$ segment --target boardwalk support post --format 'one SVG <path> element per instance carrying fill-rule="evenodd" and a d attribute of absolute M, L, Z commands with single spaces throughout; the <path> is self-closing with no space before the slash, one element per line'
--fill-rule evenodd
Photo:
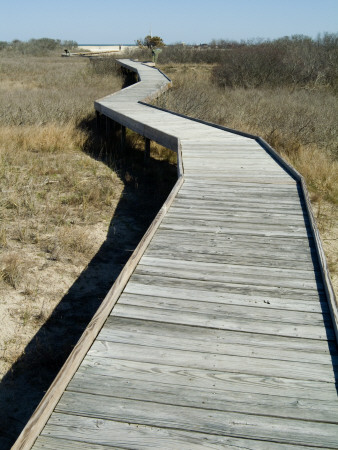
<path fill-rule="evenodd" d="M 100 129 L 101 115 L 99 111 L 96 110 L 96 129 L 99 133 Z"/>
<path fill-rule="evenodd" d="M 107 115 L 106 118 L 106 136 L 107 140 L 109 140 L 111 132 L 111 120 Z"/>
<path fill-rule="evenodd" d="M 126 142 L 126 127 L 122 125 L 121 128 L 121 150 L 123 151 L 125 150 Z"/>
<path fill-rule="evenodd" d="M 146 138 L 145 139 L 145 146 L 144 161 L 147 162 L 149 161 L 150 155 L 150 139 Z"/>

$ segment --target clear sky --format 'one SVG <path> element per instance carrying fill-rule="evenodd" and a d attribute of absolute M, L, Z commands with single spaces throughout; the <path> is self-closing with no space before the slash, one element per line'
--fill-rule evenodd
<path fill-rule="evenodd" d="M 256 38 L 275 38 L 295 34 L 302 34 L 314 37 L 321 32 L 338 32 L 338 0 L 171 0 L 167 1 L 157 0 L 7 0 L 1 0 L 0 9 L 0 41 L 24 40 L 45 37 L 67 40 L 74 40 L 81 44 L 110 44 L 127 43 L 134 44 L 137 39 L 146 36 L 152 29 L 152 34 L 161 36 L 165 43 L 183 42 L 190 43 L 210 42 L 213 38 L 236 40 Z"/>

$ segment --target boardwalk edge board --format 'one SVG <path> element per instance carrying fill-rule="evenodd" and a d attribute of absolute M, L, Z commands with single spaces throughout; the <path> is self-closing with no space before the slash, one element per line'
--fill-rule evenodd
<path fill-rule="evenodd" d="M 177 170 L 178 174 L 178 179 L 171 192 L 152 223 L 126 264 L 83 334 L 23 430 L 12 448 L 16 450 L 30 449 L 41 432 L 65 390 L 106 321 L 144 253 L 181 188 L 184 182 L 184 171 L 180 140 L 174 136 L 170 136 L 171 149 L 177 152 L 178 158 Z M 338 342 L 338 316 L 337 303 L 331 282 L 328 268 L 323 248 L 311 206 L 304 178 L 260 137 L 238 131 L 197 119 L 192 118 L 150 105 L 146 102 L 157 97 L 171 86 L 171 80 L 158 69 L 154 68 L 166 78 L 167 83 L 159 87 L 154 87 L 154 91 L 137 103 L 222 130 L 253 139 L 277 161 L 299 184 L 305 200 L 305 208 L 308 214 L 318 256 L 324 287 L 326 293 L 336 338 Z M 128 116 L 112 111 L 108 114 L 109 107 L 99 104 L 103 99 L 94 102 L 95 110 L 132 129 L 148 138 L 155 140 L 153 135 L 148 130 L 146 134 L 142 133 L 142 128 L 132 119 L 128 121 Z M 122 61 L 118 61 L 121 66 L 138 74 L 138 81 L 142 81 L 137 69 Z M 134 85 L 118 92 L 128 92 Z M 159 132 L 164 136 L 164 132 Z"/>

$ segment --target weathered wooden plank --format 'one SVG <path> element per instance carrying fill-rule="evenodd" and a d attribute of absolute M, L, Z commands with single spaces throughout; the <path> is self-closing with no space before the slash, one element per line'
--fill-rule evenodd
<path fill-rule="evenodd" d="M 74 437 L 70 435 L 69 431 L 70 427 L 69 424 L 66 428 L 66 436 L 67 434 L 69 439 L 66 439 L 57 437 L 53 437 L 53 426 L 46 426 L 46 436 L 39 436 L 37 440 L 34 444 L 32 448 L 34 450 L 54 450 L 58 449 L 67 450 L 107 450 L 107 446 L 103 445 L 99 445 L 92 442 L 87 437 L 87 441 L 84 442 L 76 439 L 70 440 Z M 61 435 L 59 427 L 58 427 L 54 435 Z M 123 447 L 116 447 L 114 444 L 114 449 L 118 449 Z M 83 434 L 79 439 L 83 439 L 84 438 Z"/>
<path fill-rule="evenodd" d="M 228 139 L 224 140 L 224 139 L 200 145 L 193 143 L 189 146 L 186 142 L 184 146 L 185 157 L 190 158 L 195 158 L 210 156 L 212 151 L 213 158 L 220 158 L 225 156 L 236 159 L 242 156 L 247 156 L 249 160 L 253 160 L 256 158 L 259 160 L 270 160 L 267 157 L 267 153 L 257 144 L 251 145 L 241 142 L 241 137 L 236 141 L 232 141 Z M 246 162 L 242 158 L 241 163 Z M 272 157 L 270 161 L 273 161 Z"/>
<path fill-rule="evenodd" d="M 266 188 L 262 189 L 258 183 L 256 188 L 252 187 L 239 188 L 238 186 L 234 187 L 230 186 L 216 185 L 212 185 L 206 184 L 197 186 L 187 182 L 181 192 L 187 194 L 192 193 L 197 194 L 201 194 L 205 193 L 212 194 L 217 198 L 223 196 L 221 197 L 234 196 L 244 198 L 258 197 L 261 199 L 269 198 L 267 199 L 274 199 L 279 202 L 283 198 L 286 196 L 291 199 L 298 200 L 299 194 L 296 189 L 279 189 L 275 191 L 271 189 Z"/>
<path fill-rule="evenodd" d="M 291 259 L 293 250 L 298 254 L 309 255 L 311 251 L 315 251 L 312 238 L 304 237 L 282 236 L 278 237 L 270 236 L 263 236 L 235 234 L 223 235 L 219 233 L 209 233 L 208 230 L 197 231 L 192 234 L 185 230 L 164 230 L 159 227 L 153 242 L 164 242 L 168 239 L 172 239 L 176 238 L 179 242 L 195 243 L 211 245 L 218 247 L 231 246 L 229 245 L 239 246 L 242 252 L 249 248 L 256 249 L 258 255 L 260 250 L 267 252 L 272 248 L 277 254 L 277 250 L 289 250 Z"/>
<path fill-rule="evenodd" d="M 332 327 L 331 317 L 329 313 L 300 312 L 281 309 L 277 310 L 269 308 L 269 304 L 265 304 L 265 309 L 263 306 L 259 308 L 252 306 L 235 305 L 219 303 L 213 297 L 211 292 L 206 298 L 197 300 L 193 296 L 189 299 L 173 298 L 167 298 L 163 296 L 154 296 L 148 293 L 144 295 L 138 294 L 123 293 L 119 300 L 119 305 L 130 305 L 170 310 L 177 311 L 178 313 L 185 312 L 191 312 L 201 314 L 217 315 L 218 318 L 251 320 L 309 325 Z"/>
<path fill-rule="evenodd" d="M 267 308 L 271 309 L 319 313 L 328 313 L 329 309 L 326 300 L 321 301 L 312 298 L 298 299 L 294 298 L 290 299 L 286 298 L 273 297 L 268 295 L 249 295 L 244 293 L 228 292 L 223 290 L 213 291 L 208 290 L 208 285 L 203 290 L 203 285 L 195 286 L 192 281 L 189 285 L 184 282 L 172 283 L 165 277 L 154 278 L 140 277 L 133 276 L 126 287 L 124 293 L 149 295 L 170 298 L 203 301 L 208 301 L 212 298 L 212 301 L 226 305 L 239 305 L 244 307 Z"/>
<path fill-rule="evenodd" d="M 249 251 L 242 247 L 232 248 L 208 247 L 200 243 L 196 244 L 192 243 L 190 245 L 185 242 L 179 245 L 179 251 L 174 251 L 173 246 L 178 244 L 178 242 L 171 243 L 168 239 L 164 243 L 153 243 L 148 250 L 147 255 L 155 257 L 169 258 L 173 260 L 179 260 L 207 262 L 216 262 L 221 263 L 225 261 L 230 264 L 242 264 L 263 267 L 285 268 L 286 269 L 296 268 L 297 270 L 300 266 L 305 270 L 319 270 L 319 265 L 312 261 L 310 254 L 297 258 L 296 256 L 292 259 L 288 258 L 290 253 L 286 251 L 280 251 L 274 254 L 272 249 L 268 252 L 261 251 L 257 256 L 255 250 Z"/>
<path fill-rule="evenodd" d="M 260 150 L 246 146 L 233 146 L 229 143 L 217 145 L 217 143 L 213 143 L 213 145 L 209 145 L 209 149 L 207 146 L 203 149 L 192 146 L 190 151 L 185 144 L 184 149 L 184 158 L 191 161 L 195 160 L 208 159 L 212 151 L 212 160 L 223 160 L 236 161 L 240 164 L 246 162 L 258 162 L 260 163 L 268 160 L 266 153 Z M 274 164 L 273 160 L 271 160 Z"/>
<path fill-rule="evenodd" d="M 226 142 L 219 140 L 208 143 L 205 147 L 197 147 L 194 145 L 190 146 L 184 145 L 184 158 L 190 161 L 196 160 L 197 161 L 207 157 L 208 161 L 208 164 L 218 160 L 226 161 L 227 157 L 228 157 L 230 161 L 237 160 L 241 168 L 246 162 L 261 162 L 265 161 L 269 166 L 269 164 L 274 168 L 278 167 L 283 171 L 285 170 L 272 158 L 267 155 L 259 146 L 255 147 L 251 147 L 247 145 L 239 144 L 239 142 Z M 212 151 L 212 159 L 210 157 Z"/>
<path fill-rule="evenodd" d="M 136 269 L 131 279 L 132 281 L 147 284 L 151 284 L 155 285 L 161 284 L 169 287 L 176 286 L 194 289 L 209 290 L 212 292 L 224 292 L 228 294 L 236 294 L 245 295 L 249 297 L 261 296 L 265 299 L 273 298 L 277 299 L 281 299 L 285 298 L 290 300 L 294 299 L 299 300 L 317 301 L 320 300 L 325 301 L 325 292 L 310 290 L 306 291 L 299 289 L 271 286 L 259 286 L 216 281 L 205 281 L 197 279 L 188 279 L 177 277 L 169 277 L 164 274 L 147 274 L 145 273 L 139 274 Z"/>
<path fill-rule="evenodd" d="M 160 448 L 164 449 L 169 448 L 175 450 L 192 450 L 204 448 L 213 449 L 227 448 L 233 450 L 302 450 L 308 448 L 303 446 L 291 446 L 287 444 L 280 444 L 254 440 L 250 439 L 243 439 L 225 436 L 220 436 L 196 432 L 186 431 L 166 427 L 162 428 L 143 425 L 106 420 L 67 414 L 55 413 L 47 425 L 44 434 L 62 438 L 71 436 L 76 442 L 76 447 L 80 440 L 87 442 L 92 446 L 93 450 L 101 450 L 101 448 L 97 449 L 94 445 L 101 445 L 105 448 L 123 446 L 123 448 L 135 448 L 139 449 Z M 45 435 L 43 439 L 49 439 Z"/>
<path fill-rule="evenodd" d="M 217 389 L 221 390 L 248 393 L 260 393 L 264 395 L 278 395 L 286 397 L 295 397 L 299 399 L 317 399 L 323 401 L 333 401 L 336 397 L 337 391 L 334 383 L 325 383 L 316 381 L 302 380 L 281 377 L 263 376 L 251 374 L 226 372 L 213 369 L 203 369 L 179 366 L 178 364 L 167 364 L 162 361 L 157 363 L 144 361 L 137 361 L 129 360 L 125 357 L 121 359 L 111 359 L 103 357 L 87 355 L 79 369 L 78 373 L 90 373 L 108 376 L 117 376 L 122 378 L 149 381 L 155 381 L 181 386 L 187 386 L 205 389 Z"/>
<path fill-rule="evenodd" d="M 296 252 L 296 257 L 305 255 L 315 258 L 315 250 L 312 238 L 287 236 L 262 236 L 238 234 L 231 234 L 225 235 L 218 233 L 211 233 L 206 230 L 197 231 L 189 234 L 189 230 L 169 230 L 159 228 L 153 241 L 157 244 L 159 242 L 164 243 L 176 238 L 176 243 L 185 244 L 190 244 L 205 245 L 220 248 L 237 248 L 243 254 L 250 250 L 257 251 L 257 255 L 268 254 L 272 250 L 276 253 L 276 257 L 284 251 L 289 251 L 291 260 L 295 258 L 294 252 Z"/>
<path fill-rule="evenodd" d="M 215 212 L 206 210 L 205 212 L 191 211 L 184 212 L 180 210 L 176 210 L 169 213 L 168 220 L 174 221 L 175 219 L 184 220 L 188 223 L 204 223 L 208 222 L 212 224 L 223 224 L 229 227 L 233 224 L 235 227 L 239 226 L 248 225 L 259 229 L 264 227 L 268 230 L 290 230 L 290 233 L 299 231 L 303 232 L 304 236 L 311 235 L 311 229 L 308 223 L 303 222 L 299 220 L 293 221 L 292 218 L 288 222 L 283 220 L 263 218 L 256 215 L 244 217 L 244 218 L 233 215 L 225 213 Z"/>
<path fill-rule="evenodd" d="M 299 198 L 285 198 L 284 196 L 270 195 L 262 195 L 257 196 L 257 194 L 249 195 L 248 193 L 238 196 L 238 194 L 228 192 L 230 193 L 223 194 L 221 198 L 224 203 L 230 202 L 247 203 L 254 204 L 258 203 L 258 204 L 262 203 L 268 207 L 270 205 L 271 207 L 276 206 L 275 205 L 278 200 L 278 207 L 283 207 L 291 209 L 291 208 L 298 207 L 305 203 Z M 214 201 L 215 195 L 205 190 L 196 191 L 186 189 L 182 189 L 177 196 L 178 199 L 186 199 L 209 200 Z"/>
<path fill-rule="evenodd" d="M 186 198 L 197 199 L 202 198 L 209 199 L 212 201 L 234 199 L 239 202 L 256 203 L 271 203 L 276 202 L 279 204 L 292 204 L 300 205 L 301 201 L 297 192 L 285 190 L 281 192 L 270 189 L 260 189 L 261 185 L 257 183 L 257 188 L 255 189 L 251 187 L 249 188 L 240 190 L 232 187 L 226 187 L 222 189 L 222 187 L 217 185 L 211 186 L 207 183 L 204 185 L 190 187 L 192 186 L 188 183 L 182 189 L 178 198 Z"/>
<path fill-rule="evenodd" d="M 215 353 L 246 357 L 275 359 L 281 361 L 290 361 L 326 364 L 337 363 L 337 350 L 335 346 L 326 342 L 312 339 L 300 339 L 278 336 L 271 336 L 262 334 L 246 333 L 235 331 L 216 330 L 211 328 L 195 327 L 182 325 L 157 323 L 149 320 L 139 320 L 132 318 L 123 318 L 116 316 L 110 316 L 97 338 L 98 340 L 133 344 L 134 343 L 157 347 L 206 352 L 210 352 L 210 348 Z"/>
<path fill-rule="evenodd" d="M 338 403 L 334 398 L 330 402 L 307 399 L 300 399 L 299 397 L 289 398 L 282 396 L 274 396 L 252 393 L 250 396 L 246 393 L 212 389 L 193 388 L 189 386 L 180 386 L 157 382 L 155 376 L 153 381 L 147 382 L 110 376 L 103 376 L 99 374 L 82 374 L 76 373 L 66 390 L 70 392 L 84 393 L 96 395 L 111 396 L 113 401 L 117 398 L 128 399 L 151 402 L 156 398 L 156 403 L 160 403 L 178 406 L 200 408 L 219 411 L 240 413 L 301 420 L 309 420 L 318 422 L 338 424 Z"/>
<path fill-rule="evenodd" d="M 267 170 L 266 173 L 260 173 L 253 170 L 234 170 L 234 169 L 227 171 L 223 169 L 218 170 L 214 168 L 210 169 L 207 166 L 204 170 L 190 169 L 185 169 L 185 175 L 189 178 L 195 179 L 196 178 L 200 179 L 202 177 L 207 180 L 211 178 L 215 180 L 229 180 L 238 181 L 243 180 L 249 182 L 256 182 L 260 183 L 265 181 L 268 182 L 278 182 L 282 181 L 288 182 L 289 179 L 287 174 L 284 174 L 277 170 L 275 171 Z"/>
<path fill-rule="evenodd" d="M 240 163 L 235 160 L 226 161 L 219 159 L 215 159 L 217 160 L 213 160 L 213 164 L 208 164 L 208 168 L 210 171 L 213 170 L 220 172 L 224 172 L 231 173 L 233 169 L 235 172 L 239 171 L 239 173 L 260 171 L 261 172 L 267 172 L 271 175 L 272 174 L 280 174 L 279 168 L 272 163 L 257 162 L 257 161 L 252 162 Z M 202 159 L 204 158 L 196 159 L 197 158 L 185 160 L 185 165 L 188 169 L 202 172 L 206 162 Z"/>
<path fill-rule="evenodd" d="M 219 182 L 237 182 L 239 181 L 249 183 L 263 183 L 279 185 L 294 185 L 295 181 L 289 178 L 283 176 L 279 177 L 275 175 L 272 176 L 268 175 L 262 175 L 235 174 L 229 174 L 213 172 L 209 172 L 205 173 L 204 172 L 203 177 L 207 183 L 210 180 L 216 180 Z M 190 180 L 201 179 L 201 173 L 195 173 L 195 175 L 193 171 L 185 171 L 185 179 Z"/>
<path fill-rule="evenodd" d="M 97 418 L 118 420 L 124 422 L 162 427 L 163 426 L 183 430 L 188 430 L 206 433 L 239 437 L 249 436 L 253 439 L 259 439 L 274 442 L 301 444 L 319 446 L 326 446 L 330 448 L 338 448 L 338 427 L 334 424 L 321 423 L 251 415 L 218 411 L 198 408 L 180 407 L 170 405 L 115 398 L 114 402 L 111 397 L 93 395 L 66 391 L 58 403 L 56 411 L 84 415 Z"/>
<path fill-rule="evenodd" d="M 291 323 L 272 322 L 252 320 L 247 319 L 245 323 L 241 317 L 232 317 L 210 314 L 199 314 L 195 312 L 190 312 L 180 311 L 167 309 L 161 309 L 149 307 L 141 307 L 128 304 L 117 304 L 111 314 L 123 317 L 133 317 L 141 319 L 180 324 L 238 331 L 254 333 L 259 333 L 283 336 L 307 338 L 320 339 L 324 340 L 329 339 L 334 340 L 334 335 L 333 328 L 327 325 L 326 327 L 320 326 Z"/>
<path fill-rule="evenodd" d="M 184 367 L 218 371 L 275 377 L 281 377 L 300 380 L 319 381 L 327 383 L 335 383 L 335 375 L 332 365 L 302 363 L 292 361 L 282 364 L 278 361 L 265 358 L 250 358 L 227 355 L 216 354 L 211 352 L 207 353 L 173 349 L 167 349 L 131 344 L 114 343 L 107 341 L 104 342 L 96 340 L 88 353 L 89 356 L 98 356 L 108 358 L 124 359 L 143 362 L 141 361 L 170 365 L 176 365 Z"/>
<path fill-rule="evenodd" d="M 202 177 L 218 179 L 223 180 L 236 180 L 253 181 L 260 182 L 265 179 L 276 182 L 281 181 L 288 180 L 287 175 L 283 175 L 276 171 L 274 173 L 270 170 L 264 175 L 263 171 L 245 170 L 236 170 L 233 168 L 227 172 L 221 169 L 217 171 L 216 169 L 204 170 L 198 170 L 185 165 L 185 178 L 191 178 Z"/>
<path fill-rule="evenodd" d="M 242 164 L 239 169 L 239 164 L 235 161 L 223 161 L 223 162 L 215 160 L 213 163 L 208 165 L 209 171 L 213 170 L 220 173 L 224 172 L 227 173 L 233 173 L 233 171 L 241 174 L 245 173 L 266 172 L 270 175 L 274 174 L 279 175 L 280 171 L 271 164 L 257 163 L 259 162 Z M 185 160 L 185 166 L 189 172 L 192 170 L 195 172 L 203 172 L 203 166 L 205 169 L 205 163 L 202 158 L 200 160 L 196 160 L 196 159 L 188 161 Z"/>
<path fill-rule="evenodd" d="M 185 185 L 189 187 L 194 188 L 209 187 L 214 188 L 218 186 L 221 188 L 226 190 L 227 188 L 234 189 L 238 188 L 241 189 L 250 189 L 251 187 L 255 187 L 258 189 L 269 190 L 273 193 L 280 190 L 287 192 L 294 192 L 294 190 L 299 188 L 295 180 L 290 180 L 294 182 L 291 184 L 287 184 L 277 185 L 273 183 L 270 183 L 266 180 L 260 183 L 250 182 L 245 182 L 237 180 L 220 182 L 216 179 L 194 178 L 190 178 L 186 180 Z"/>
<path fill-rule="evenodd" d="M 190 232 L 201 231 L 206 231 L 210 233 L 229 234 L 240 234 L 264 236 L 288 237 L 290 235 L 297 237 L 306 238 L 308 234 L 302 227 L 297 227 L 279 228 L 271 226 L 260 226 L 256 224 L 239 224 L 216 221 L 198 220 L 189 220 L 189 223 L 184 219 L 175 218 L 175 219 L 168 218 L 161 228 L 164 229 L 175 230 L 179 231 L 190 230 Z"/>
<path fill-rule="evenodd" d="M 234 134 L 225 132 L 218 136 L 217 142 L 213 142 L 211 147 L 208 140 L 206 141 L 198 138 L 198 135 L 196 138 L 184 143 L 187 150 L 207 151 L 208 148 L 218 148 L 223 151 L 226 151 L 228 148 L 236 151 L 240 151 L 243 148 L 262 153 L 267 153 L 255 140 L 248 138 L 243 138 L 242 136 L 238 136 Z"/>
<path fill-rule="evenodd" d="M 211 215 L 214 217 L 218 217 L 228 221 L 233 220 L 254 223 L 258 220 L 258 223 L 275 224 L 275 223 L 286 224 L 299 224 L 306 225 L 310 222 L 300 214 L 299 215 L 285 216 L 285 214 L 280 213 L 256 211 L 245 211 L 230 209 L 219 209 L 211 207 L 193 207 L 192 205 L 189 207 L 184 207 L 178 204 L 174 204 L 171 208 L 170 213 L 171 217 L 179 216 L 188 218 L 191 217 L 207 217 Z"/>
<path fill-rule="evenodd" d="M 178 265 L 168 263 L 161 265 L 142 264 L 143 262 L 137 266 L 135 273 L 142 275 L 150 275 L 155 274 L 164 275 L 173 278 L 179 278 L 203 281 L 212 281 L 233 284 L 241 284 L 258 287 L 263 286 L 282 288 L 291 288 L 305 290 L 322 290 L 322 281 L 294 278 L 287 276 L 283 277 L 282 274 L 265 272 L 263 267 L 257 274 L 252 270 L 247 275 L 239 270 L 226 272 L 226 266 L 222 272 L 222 265 L 217 269 L 206 267 L 203 272 L 196 272 L 195 268 L 197 264 L 193 267 L 188 265 L 188 260 L 185 268 Z M 254 266 L 248 266 L 246 267 L 254 268 Z M 205 263 L 206 265 L 213 263 Z M 239 268 L 242 266 L 235 266 Z"/>
<path fill-rule="evenodd" d="M 240 144 L 239 142 L 226 142 L 215 142 L 207 144 L 201 147 L 194 144 L 189 147 L 186 143 L 184 146 L 184 158 L 191 160 L 205 158 L 209 159 L 212 151 L 212 161 L 222 159 L 236 160 L 240 163 L 259 161 L 257 162 L 267 161 L 275 163 L 272 158 L 271 161 L 267 156 L 267 155 L 259 146 L 255 147 L 251 147 L 247 145 Z"/>
<path fill-rule="evenodd" d="M 198 261 L 193 261 L 181 259 L 177 260 L 168 258 L 154 257 L 144 254 L 140 262 L 141 265 L 157 266 L 158 267 L 181 269 L 194 270 L 201 272 L 204 270 L 205 272 L 222 273 L 240 274 L 248 276 L 263 275 L 271 278 L 275 276 L 279 278 L 288 278 L 286 279 L 296 278 L 299 280 L 309 280 L 313 281 L 317 280 L 315 271 L 312 269 L 308 270 L 302 269 L 286 269 L 280 268 L 255 266 L 242 264 L 230 264 L 226 261 L 221 262 L 206 262 L 202 263 Z M 315 287 L 319 286 L 318 282 Z"/>
<path fill-rule="evenodd" d="M 285 214 L 286 213 L 292 215 L 303 216 L 303 213 L 301 209 L 293 208 L 288 205 L 270 204 L 266 204 L 263 202 L 254 201 L 256 202 L 243 202 L 239 199 L 236 201 L 226 201 L 222 198 L 213 198 L 209 199 L 203 198 L 189 198 L 187 195 L 185 198 L 181 197 L 177 197 L 175 202 L 175 206 L 200 207 L 204 205 L 208 208 L 211 207 L 214 209 L 219 208 L 227 210 L 236 211 L 243 211 L 248 212 L 252 211 L 256 212 L 275 213 Z"/>

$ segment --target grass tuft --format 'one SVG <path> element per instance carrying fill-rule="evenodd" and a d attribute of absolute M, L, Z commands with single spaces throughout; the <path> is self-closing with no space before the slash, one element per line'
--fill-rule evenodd
<path fill-rule="evenodd" d="M 17 289 L 24 277 L 24 273 L 25 269 L 24 266 L 24 262 L 22 258 L 18 252 L 7 252 L 1 256 L 0 263 L 0 279 L 5 283 L 6 283 L 13 288 Z"/>

